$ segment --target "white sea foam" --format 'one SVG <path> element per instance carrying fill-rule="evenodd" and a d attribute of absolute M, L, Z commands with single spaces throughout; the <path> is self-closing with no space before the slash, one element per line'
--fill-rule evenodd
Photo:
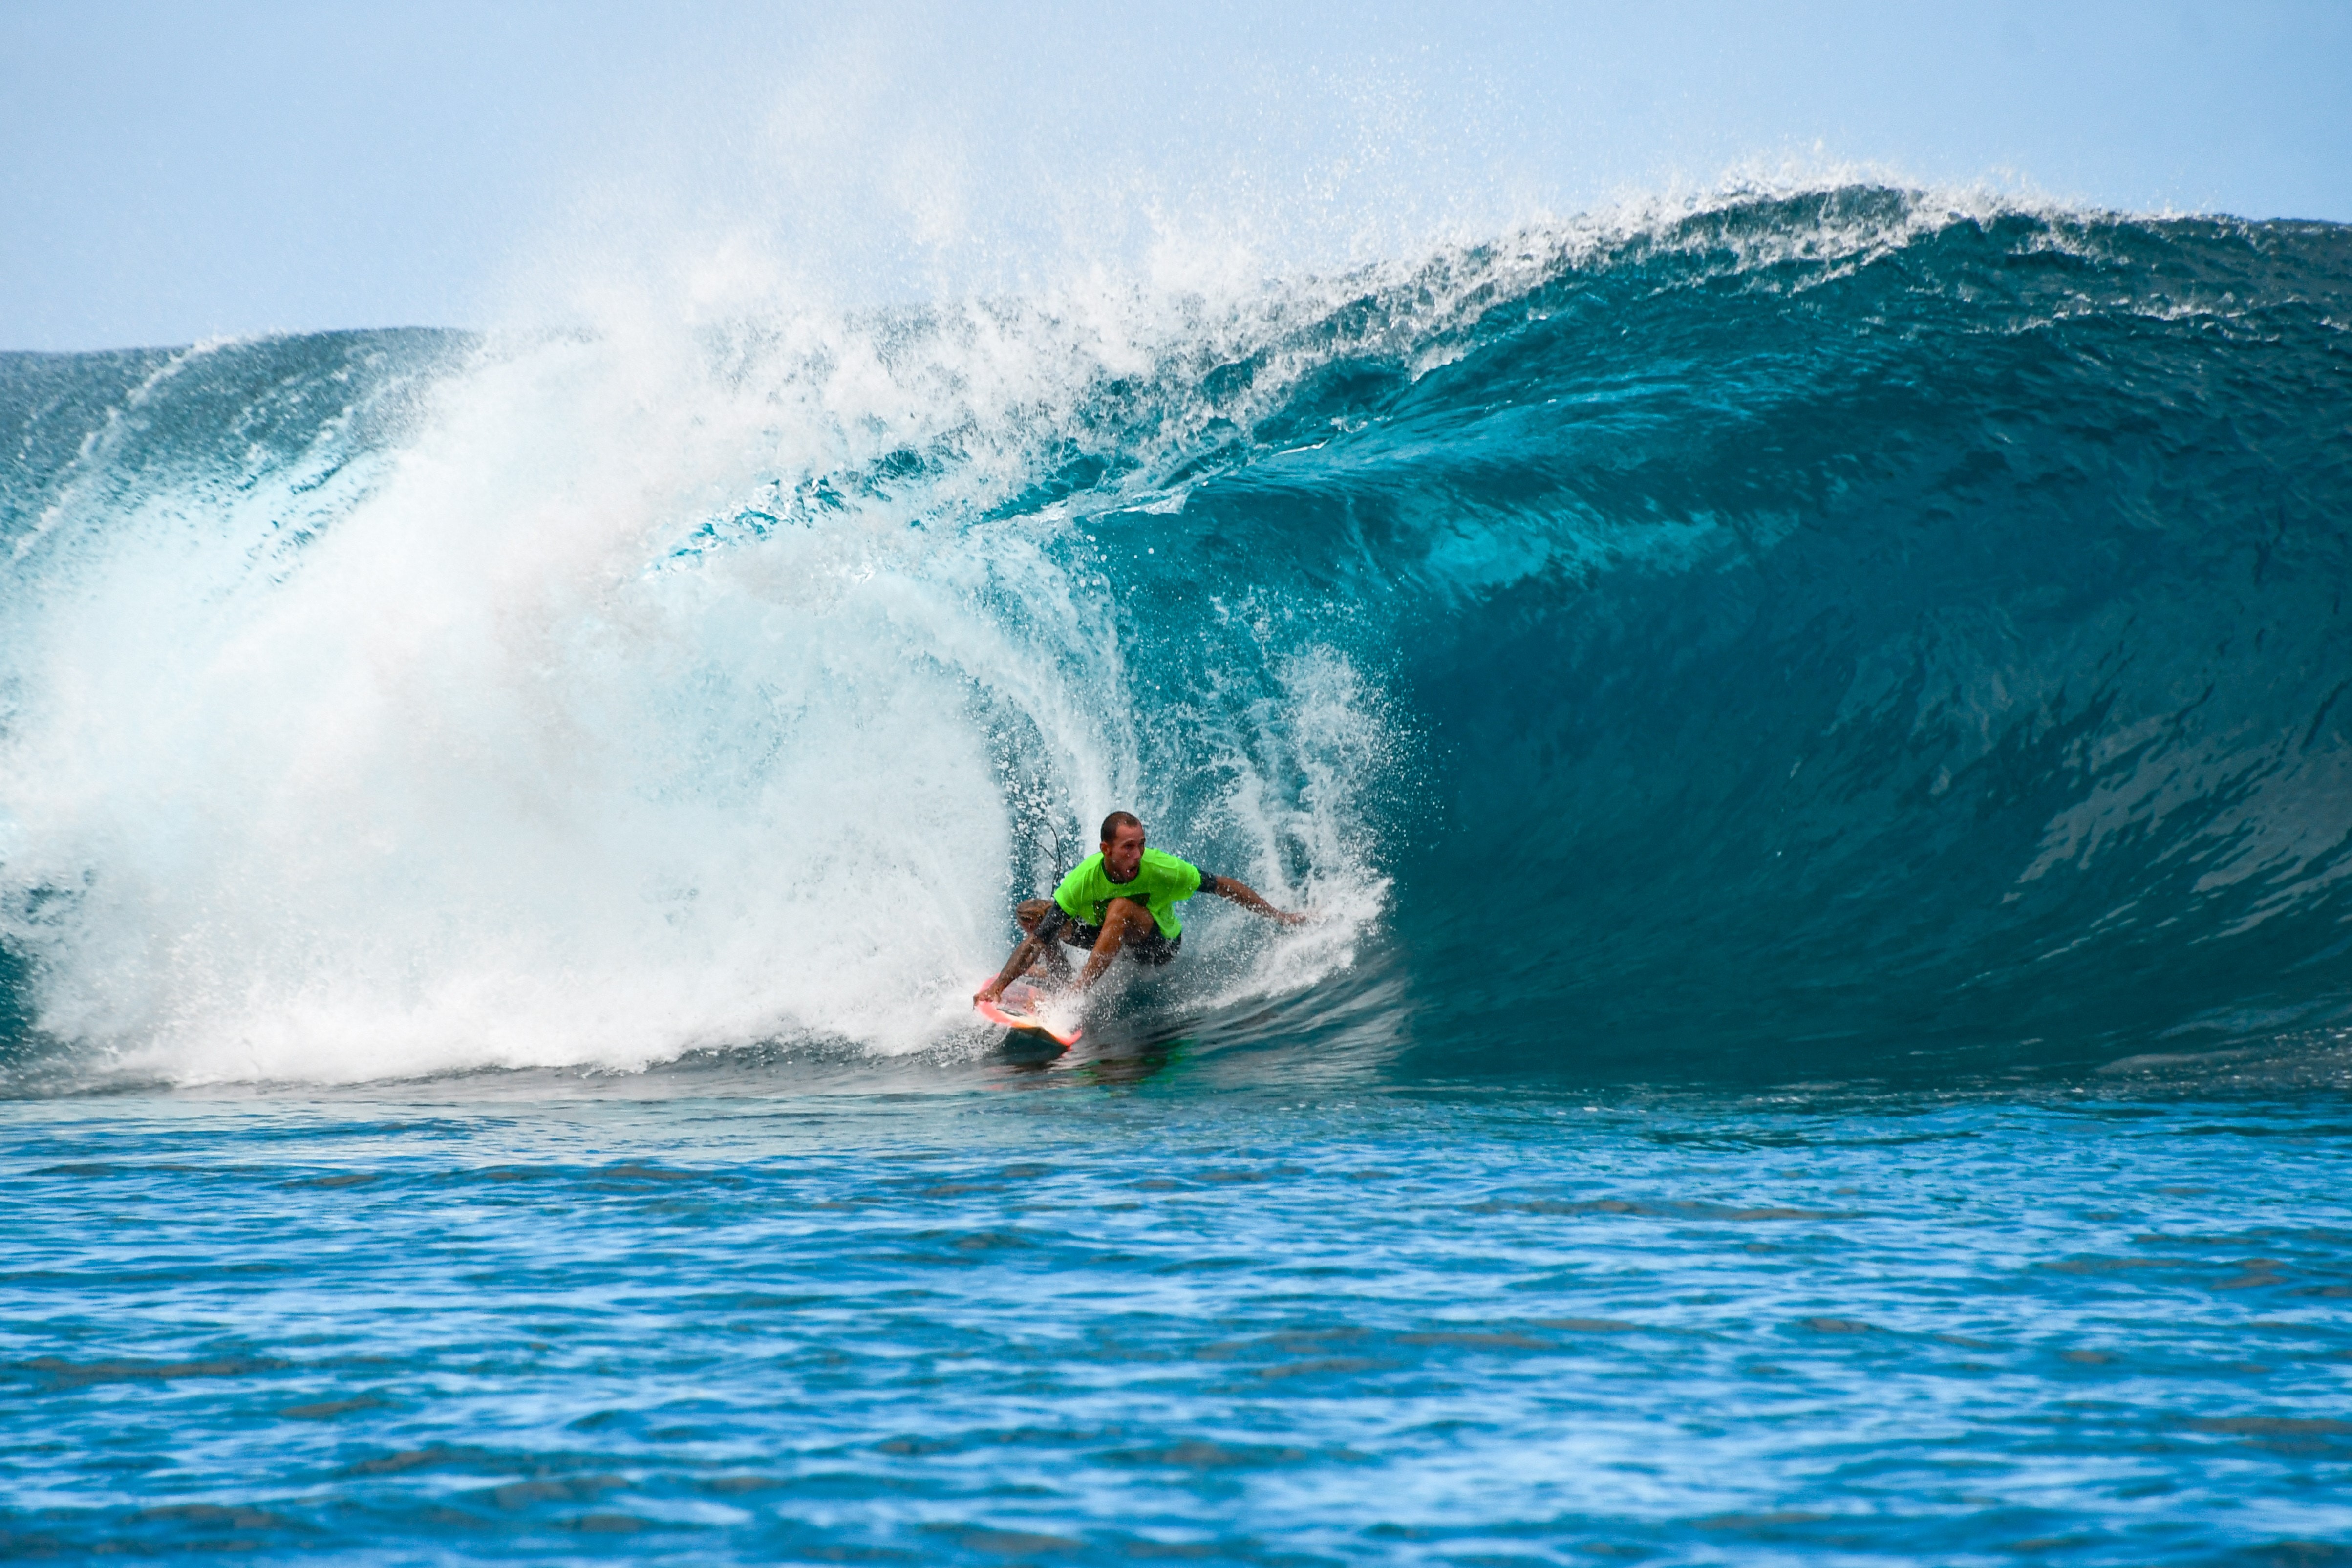
<path fill-rule="evenodd" d="M 436 391 L 429 418 L 400 450 L 293 462 L 247 488 L 214 473 L 117 496 L 101 450 L 20 569 L 7 625 L 6 879 L 34 907 L 12 932 L 37 958 L 40 1026 L 136 1071 L 180 1079 L 346 1080 L 559 1062 L 631 1068 L 693 1047 L 818 1034 L 903 1052 L 967 1031 L 969 991 L 1003 955 L 1007 895 L 1081 850 L 1079 826 L 1115 805 L 1166 813 L 1179 786 L 1141 777 L 1137 754 L 1153 713 L 1135 704 L 1108 581 L 1066 548 L 1084 523 L 1066 506 L 982 521 L 1094 381 L 1139 368 L 1146 349 L 1093 321 L 973 310 L 912 330 L 804 317 L 730 338 L 623 314 L 594 333 L 496 341 Z M 1268 890 L 1322 900 L 1339 919 L 1265 982 L 1305 985 L 1349 955 L 1335 935 L 1378 906 L 1364 849 L 1318 814 L 1349 760 L 1311 735 L 1345 723 L 1350 691 L 1303 676 L 1297 685 L 1305 787 L 1255 776 L 1238 752 L 1220 828 L 1249 842 Z M 698 532 L 755 499 L 902 450 L 945 455 L 903 483 L 770 528 Z M 333 513 L 304 548 L 285 544 L 287 518 Z"/>

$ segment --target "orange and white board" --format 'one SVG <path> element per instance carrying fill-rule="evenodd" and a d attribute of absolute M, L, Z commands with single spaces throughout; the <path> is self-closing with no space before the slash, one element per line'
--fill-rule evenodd
<path fill-rule="evenodd" d="M 1051 1040 L 1066 1047 L 1076 1043 L 1082 1037 L 1082 1030 L 1073 1026 L 1065 1030 L 1041 1015 L 1042 995 L 1025 981 L 1016 981 L 994 1002 L 976 1001 L 976 1010 L 992 1021 L 1025 1035 Z"/>

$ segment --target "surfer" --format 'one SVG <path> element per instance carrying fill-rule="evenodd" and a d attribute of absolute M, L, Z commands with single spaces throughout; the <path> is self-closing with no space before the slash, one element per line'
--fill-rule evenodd
<path fill-rule="evenodd" d="M 1208 873 L 1172 855 L 1147 847 L 1144 826 L 1133 814 L 1115 810 L 1101 824 L 1101 850 L 1082 861 L 1063 879 L 1052 898 L 1024 900 L 1014 914 L 1025 934 L 1001 972 L 976 994 L 975 1002 L 993 1002 L 1042 955 L 1049 970 L 1066 975 L 1063 946 L 1092 950 L 1076 983 L 1081 990 L 1095 982 L 1122 949 L 1153 967 L 1172 962 L 1181 948 L 1182 928 L 1172 906 L 1201 893 L 1213 893 L 1288 926 L 1303 922 L 1305 915 L 1278 910 L 1238 879 Z"/>

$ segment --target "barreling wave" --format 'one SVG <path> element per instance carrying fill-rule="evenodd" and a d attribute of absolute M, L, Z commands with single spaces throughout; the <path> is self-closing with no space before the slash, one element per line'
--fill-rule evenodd
<path fill-rule="evenodd" d="M 2351 237 L 2336 226 L 2132 219 L 1847 186 L 1529 232 L 1344 276 L 1282 279 L 1221 298 L 1121 285 L 920 311 L 515 338 L 378 331 L 0 362 L 8 584 L 0 618 L 0 926 L 21 1042 L 166 1078 L 359 1079 L 527 1063 L 643 1064 L 697 1047 L 825 1035 L 894 1052 L 958 1037 L 972 980 L 1002 956 L 1007 904 L 1083 851 L 1087 822 L 1133 804 L 1161 841 L 1331 916 L 1295 939 L 1207 916 L 1183 1004 L 1244 1035 L 1350 1017 L 1415 1070 L 1885 1072 L 1918 1059 L 2052 1063 L 2337 1026 L 2352 1005 Z"/>

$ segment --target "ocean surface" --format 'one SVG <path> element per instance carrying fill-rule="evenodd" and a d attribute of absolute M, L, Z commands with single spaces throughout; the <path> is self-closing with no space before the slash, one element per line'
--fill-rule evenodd
<path fill-rule="evenodd" d="M 576 331 L 338 332 L 0 362 L 0 1558 L 196 1552 L 359 1561 L 2268 1563 L 2352 1556 L 2352 229 L 2090 213 L 1970 195 L 1843 186 L 1628 209 L 1333 273 L 1110 277 L 919 309 L 718 315 L 620 300 Z M 1317 917 L 1292 931 L 1201 900 L 1171 970 L 1117 973 L 1067 1054 L 1007 1045 L 968 1005 L 1015 938 L 1009 910 L 1082 856 L 1111 807 L 1138 811 L 1155 843 Z"/>

